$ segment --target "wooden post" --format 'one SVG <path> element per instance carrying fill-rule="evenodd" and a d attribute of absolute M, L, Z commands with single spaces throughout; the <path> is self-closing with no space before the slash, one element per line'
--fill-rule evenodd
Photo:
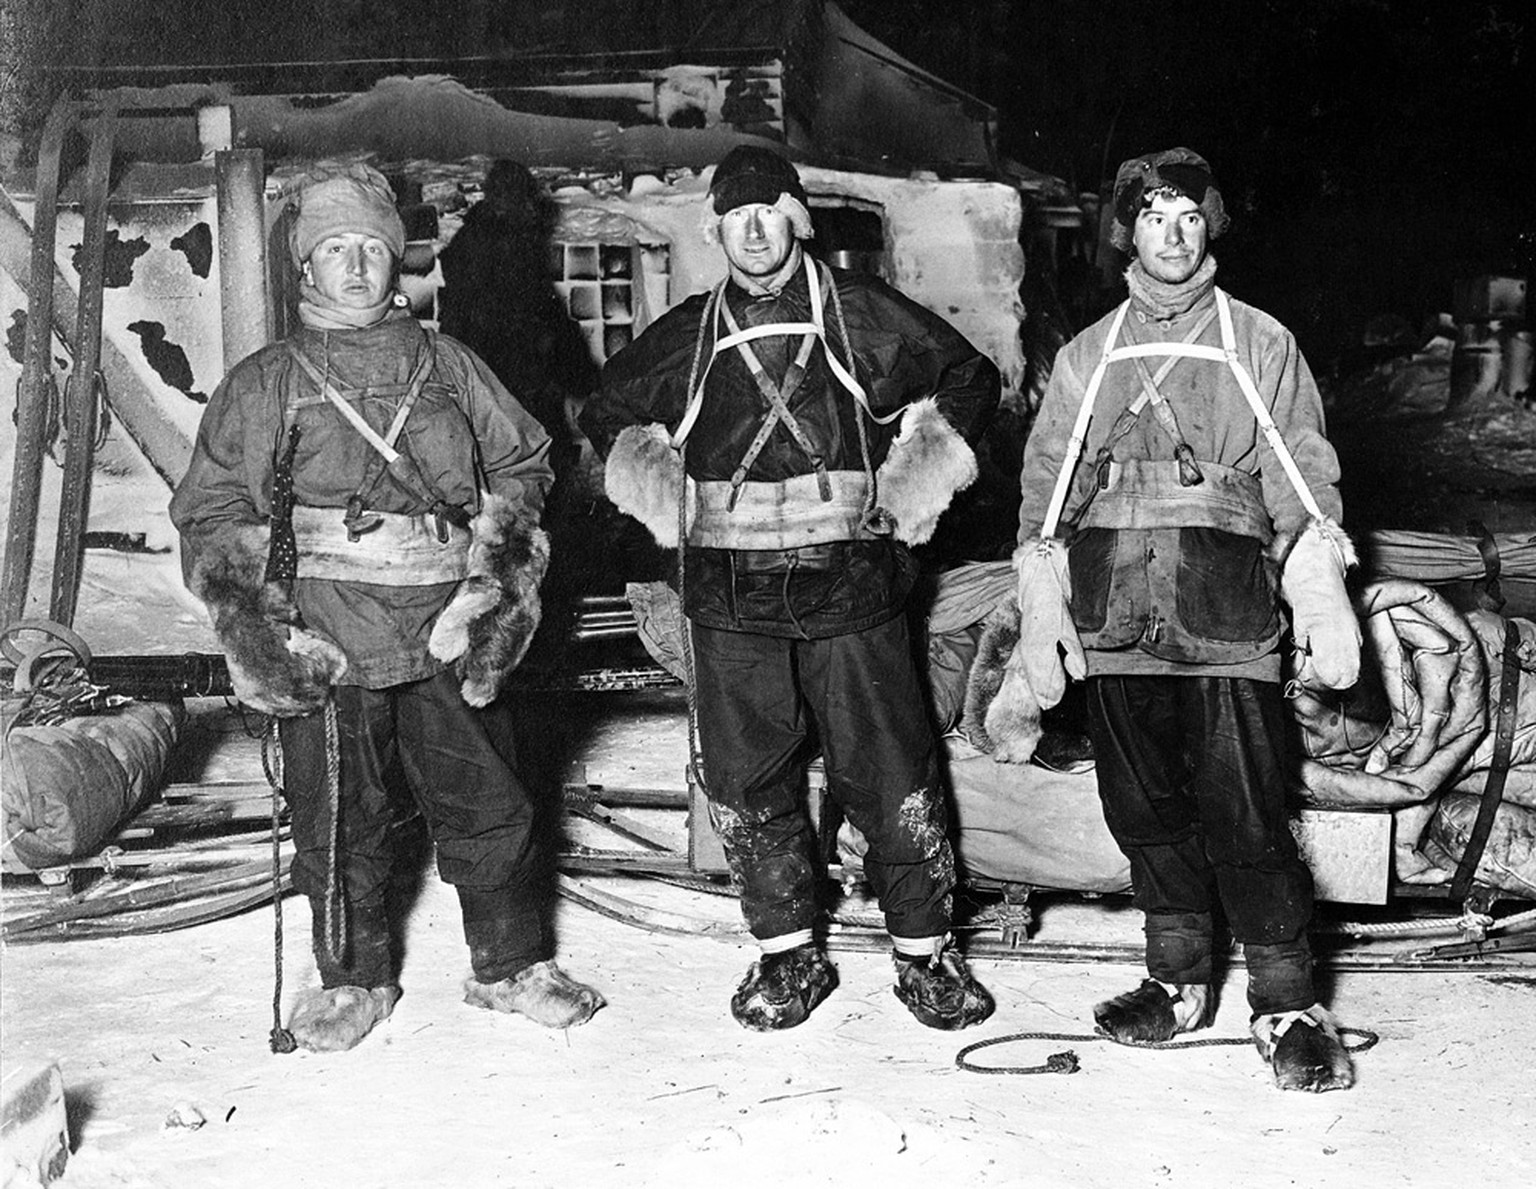
<path fill-rule="evenodd" d="M 218 235 L 224 366 L 226 370 L 272 340 L 272 316 L 269 299 L 264 200 L 264 159 L 261 150 L 233 149 L 215 152 Z"/>

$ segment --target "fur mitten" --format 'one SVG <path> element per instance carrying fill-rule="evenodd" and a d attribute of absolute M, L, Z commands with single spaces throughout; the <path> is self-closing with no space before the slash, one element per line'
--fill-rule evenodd
<path fill-rule="evenodd" d="M 1044 703 L 1034 689 L 1028 675 L 1026 642 L 1021 638 L 1015 645 L 1006 663 L 1000 688 L 987 709 L 984 721 L 985 731 L 992 744 L 992 757 L 997 763 L 1025 764 L 1031 759 L 1043 735 L 1041 720 Z"/>
<path fill-rule="evenodd" d="M 670 445 L 670 438 L 664 425 L 652 423 L 626 427 L 615 439 L 605 467 L 605 492 L 618 509 L 640 521 L 663 548 L 676 548 L 678 544 L 678 512 L 685 480 L 680 454 Z"/>
<path fill-rule="evenodd" d="M 997 608 L 984 619 L 974 661 L 967 679 L 961 729 L 972 744 L 1001 763 L 1026 763 L 1033 755 L 1042 735 L 1041 709 L 1028 684 L 1020 663 L 1015 659 L 1019 637 L 1019 613 L 1011 600 Z"/>
<path fill-rule="evenodd" d="M 434 624 L 428 647 L 434 658 L 454 662 L 465 703 L 482 708 L 496 698 L 504 681 L 522 660 L 541 619 L 539 588 L 549 564 L 549 538 L 526 509 L 501 496 L 488 495 L 481 511 L 472 522 L 468 574 Z"/>
<path fill-rule="evenodd" d="M 1345 531 L 1332 519 L 1310 519 L 1283 555 L 1281 591 L 1292 612 L 1292 632 L 1296 647 L 1296 678 L 1304 685 L 1340 689 L 1352 687 L 1359 677 L 1361 635 L 1358 621 L 1344 582 L 1345 573 L 1357 560 L 1354 548 Z"/>
<path fill-rule="evenodd" d="M 264 526 L 248 525 L 222 530 L 199 555 L 189 577 L 189 587 L 206 605 L 217 637 L 223 649 L 234 690 L 240 701 L 260 712 L 281 718 L 309 714 L 324 705 L 331 685 L 342 676 L 348 666 L 343 652 L 324 635 L 298 626 L 299 618 L 289 591 L 282 584 L 265 582 L 267 530 Z"/>
<path fill-rule="evenodd" d="M 909 405 L 902 417 L 900 430 L 876 476 L 879 509 L 895 522 L 894 537 L 907 545 L 920 545 L 931 539 L 940 518 L 958 492 L 972 484 L 980 472 L 973 450 L 943 416 L 934 398 L 926 398 Z"/>

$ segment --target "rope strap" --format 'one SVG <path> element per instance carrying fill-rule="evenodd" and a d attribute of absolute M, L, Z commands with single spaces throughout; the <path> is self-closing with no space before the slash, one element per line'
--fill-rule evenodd
<path fill-rule="evenodd" d="M 968 1072 L 995 1075 L 1003 1074 L 1074 1073 L 1080 1070 L 1078 1055 L 1070 1050 L 1051 1054 L 1043 1064 L 1027 1066 L 996 1066 L 978 1065 L 968 1059 L 971 1054 L 987 1048 L 1020 1041 L 1041 1040 L 1085 1043 L 1107 1041 L 1132 1047 L 1163 1050 L 1226 1046 L 1245 1046 L 1254 1044 L 1252 1038 L 1211 1038 L 1130 1045 L 1101 1033 L 1060 1033 L 1039 1031 L 1013 1033 L 976 1042 L 966 1046 L 957 1053 L 955 1061 L 957 1067 Z M 1379 1042 L 1379 1035 L 1368 1030 L 1338 1026 L 1339 1036 L 1359 1038 L 1355 1044 L 1344 1043 L 1345 1050 L 1351 1054 L 1367 1051 Z"/>

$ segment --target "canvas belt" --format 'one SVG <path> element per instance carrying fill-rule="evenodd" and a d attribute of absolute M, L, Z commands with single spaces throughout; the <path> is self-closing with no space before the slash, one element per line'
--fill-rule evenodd
<path fill-rule="evenodd" d="M 781 550 L 855 539 L 872 539 L 876 534 L 865 525 L 869 478 L 862 472 L 836 470 L 825 472 L 831 498 L 823 501 L 817 475 L 802 475 L 778 482 L 751 481 L 734 488 L 727 480 L 687 481 L 695 513 L 686 535 L 689 546 L 746 550 Z"/>
<path fill-rule="evenodd" d="M 1255 538 L 1268 545 L 1273 536 L 1272 522 L 1263 504 L 1261 483 L 1254 476 L 1237 469 L 1206 462 L 1202 482 L 1194 487 L 1183 483 L 1176 460 L 1109 462 L 1101 473 L 1102 487 L 1080 521 L 1085 528 L 1140 529 L 1207 527 Z"/>
<path fill-rule="evenodd" d="M 469 531 L 445 522 L 432 514 L 412 515 L 372 512 L 379 523 L 361 536 L 350 532 L 342 507 L 317 508 L 299 505 L 293 508 L 293 529 L 298 551 L 298 578 L 323 579 L 393 586 L 420 586 L 461 581 L 468 572 Z"/>

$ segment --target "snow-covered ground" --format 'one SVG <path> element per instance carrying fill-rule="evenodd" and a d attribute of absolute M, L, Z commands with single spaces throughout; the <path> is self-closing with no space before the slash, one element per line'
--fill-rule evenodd
<path fill-rule="evenodd" d="M 981 1075 L 956 1068 L 955 1053 L 970 1041 L 1030 1030 L 1087 1035 L 1092 1004 L 1137 982 L 1135 966 L 982 959 L 976 967 L 1000 1005 L 993 1020 L 960 1035 L 921 1028 L 890 993 L 890 961 L 880 952 L 836 952 L 842 985 L 803 1027 L 779 1035 L 748 1034 L 731 1021 L 726 1001 L 753 952 L 739 940 L 654 934 L 564 903 L 558 915 L 561 963 L 602 990 L 610 1002 L 589 1025 L 563 1033 L 463 1006 L 459 990 L 467 965 L 453 893 L 429 873 L 407 925 L 402 997 L 393 1017 L 350 1054 L 273 1056 L 269 1051 L 273 918 L 267 909 L 172 934 L 8 948 L 4 954 L 4 1064 L 57 1059 L 63 1070 L 75 1144 L 63 1189 L 309 1189 L 702 1186 L 1104 1186 L 1525 1186 L 1536 1183 L 1536 1111 L 1526 1033 L 1536 1004 L 1536 973 L 1345 973 L 1331 979 L 1331 1001 L 1345 1023 L 1380 1033 L 1380 1044 L 1359 1056 L 1355 1089 L 1318 1096 L 1279 1092 L 1250 1044 L 1157 1053 L 1086 1041 L 1027 1041 L 975 1054 L 977 1062 L 1029 1066 L 1070 1047 L 1083 1063 L 1077 1075 Z M 597 723 L 585 750 L 588 780 L 612 787 L 678 785 L 685 735 L 675 703 Z M 1045 904 L 1037 939 L 1135 940 L 1137 919 L 1117 901 Z M 608 880 L 610 890 L 734 922 L 732 903 L 661 885 Z M 285 899 L 287 996 L 312 977 L 306 902 Z M 1212 1037 L 1244 1038 L 1248 1023 L 1240 970 L 1227 981 Z M 166 1126 L 172 1114 L 202 1126 Z"/>

